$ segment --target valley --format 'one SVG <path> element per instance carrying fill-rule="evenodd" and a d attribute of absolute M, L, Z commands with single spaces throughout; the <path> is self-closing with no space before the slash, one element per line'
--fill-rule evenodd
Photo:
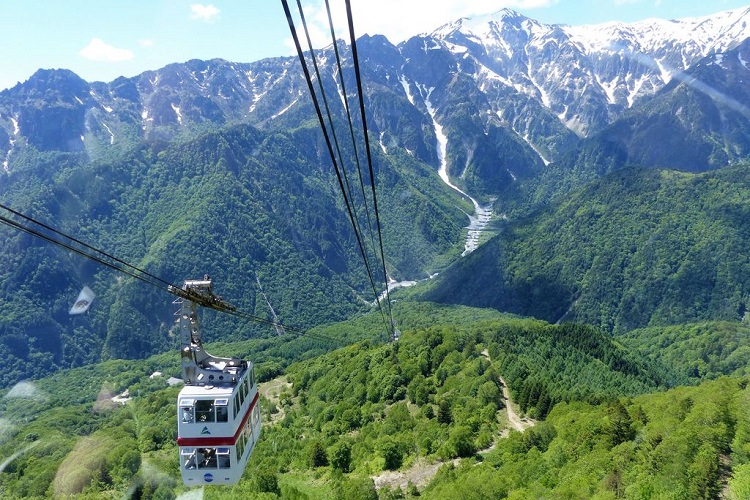
<path fill-rule="evenodd" d="M 343 499 L 750 498 L 750 203 L 750 37 L 750 7 L 704 17 L 584 26 L 550 25 L 510 10 L 456 20 L 396 43 L 377 33 L 357 38 L 358 59 L 349 41 L 315 50 L 317 91 L 327 95 L 328 135 L 297 57 L 286 56 L 248 62 L 193 59 L 106 82 L 90 82 L 68 69 L 40 69 L 0 95 L 0 351 L 0 495 L 9 498 L 70 498 Z M 233 310 L 200 312 L 210 352 L 250 360 L 259 382 L 262 433 L 237 486 L 188 488 L 181 481 L 175 420 L 181 365 L 171 285 L 208 274 Z M 93 297 L 82 314 L 69 313 L 81 289 Z"/>
<path fill-rule="evenodd" d="M 460 189 L 459 187 L 452 183 L 448 171 L 448 162 L 446 154 L 448 137 L 443 133 L 443 127 L 439 125 L 435 117 L 436 111 L 429 99 L 430 95 L 434 89 L 431 88 L 427 93 L 424 99 L 425 106 L 432 120 L 437 142 L 436 149 L 438 162 L 439 162 L 438 174 L 441 180 L 449 187 L 464 197 L 471 201 L 474 208 L 474 214 L 467 214 L 469 220 L 468 231 L 464 248 L 461 256 L 465 256 L 475 250 L 479 245 L 480 237 L 486 228 L 492 218 L 493 212 L 492 204 L 481 206 L 479 202 Z M 413 102 L 413 98 L 408 92 L 408 87 L 406 87 L 408 98 Z"/>

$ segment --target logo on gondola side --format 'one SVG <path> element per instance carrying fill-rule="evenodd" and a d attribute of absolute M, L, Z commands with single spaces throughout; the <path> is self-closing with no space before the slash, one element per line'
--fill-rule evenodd
<path fill-rule="evenodd" d="M 206 473 L 204 476 L 204 481 L 209 483 L 213 481 L 213 475 L 210 473 Z"/>
<path fill-rule="evenodd" d="M 207 426 L 204 426 L 204 427 L 201 432 L 202 435 L 209 434 L 211 434 Z"/>

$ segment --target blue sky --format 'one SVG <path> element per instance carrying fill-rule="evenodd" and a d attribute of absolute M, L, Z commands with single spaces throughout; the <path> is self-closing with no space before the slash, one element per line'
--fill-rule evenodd
<path fill-rule="evenodd" d="M 217 57 L 238 62 L 249 62 L 268 57 L 292 55 L 289 31 L 280 0 L 217 0 L 201 2 L 177 0 L 3 0 L 0 6 L 0 45 L 3 55 L 0 67 L 0 90 L 27 79 L 39 68 L 68 68 L 90 81 L 110 81 L 119 76 L 134 76 L 144 71 L 160 68 L 172 62 L 183 62 L 193 58 L 208 59 Z M 414 34 L 431 31 L 441 25 L 461 17 L 494 12 L 507 6 L 529 17 L 551 24 L 591 24 L 613 21 L 631 22 L 653 17 L 666 18 L 697 17 L 749 5 L 745 0 L 377 0 L 352 0 L 356 35 L 383 33 L 396 44 Z M 301 0 L 315 38 L 326 40 L 323 22 L 322 0 Z M 337 24 L 344 20 L 344 0 L 330 0 Z"/>

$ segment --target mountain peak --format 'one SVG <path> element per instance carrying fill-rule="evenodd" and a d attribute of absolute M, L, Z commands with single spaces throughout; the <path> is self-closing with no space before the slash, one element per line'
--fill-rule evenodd
<path fill-rule="evenodd" d="M 516 11 L 510 8 L 504 8 L 488 16 L 496 19 L 507 20 L 518 20 L 522 21 L 529 18 L 524 16 Z"/>
<path fill-rule="evenodd" d="M 433 32 L 432 35 L 439 37 L 447 35 L 456 31 L 460 31 L 466 34 L 474 34 L 478 35 L 486 32 L 490 30 L 492 26 L 505 25 L 510 25 L 519 26 L 525 21 L 531 21 L 527 17 L 509 8 L 505 8 L 493 13 L 467 17 L 463 17 L 453 22 L 445 24 Z"/>
<path fill-rule="evenodd" d="M 43 98 L 48 99 L 55 99 L 76 105 L 80 105 L 88 96 L 90 85 L 74 72 L 67 69 L 38 69 L 29 79 L 3 92 L 9 95 L 16 94 L 29 99 Z"/>
<path fill-rule="evenodd" d="M 68 69 L 45 69 L 39 68 L 26 82 L 22 82 L 22 86 L 31 87 L 37 87 L 42 86 L 46 88 L 58 88 L 72 85 L 77 86 L 88 85 L 86 81 L 82 79 L 79 75 Z"/>
<path fill-rule="evenodd" d="M 692 49 L 685 56 L 685 68 L 690 63 L 715 51 L 723 51 L 732 47 L 740 40 L 747 38 L 746 27 L 750 21 L 750 6 L 702 17 L 674 19 L 670 20 L 653 18 L 631 23 L 613 22 L 589 25 L 571 26 L 561 26 L 571 39 L 590 53 L 612 50 L 613 47 L 626 47 L 631 50 L 655 53 L 662 52 L 676 43 Z"/>

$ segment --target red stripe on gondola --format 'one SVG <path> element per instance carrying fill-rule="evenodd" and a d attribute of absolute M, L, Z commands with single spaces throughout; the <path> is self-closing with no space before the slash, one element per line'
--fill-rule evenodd
<path fill-rule="evenodd" d="M 259 398 L 259 393 L 256 392 L 256 394 L 236 432 L 234 436 L 206 437 L 196 437 L 192 438 L 182 437 L 177 437 L 177 442 L 178 446 L 195 447 L 209 447 L 230 446 L 234 446 L 244 428 L 249 417 Z"/>

